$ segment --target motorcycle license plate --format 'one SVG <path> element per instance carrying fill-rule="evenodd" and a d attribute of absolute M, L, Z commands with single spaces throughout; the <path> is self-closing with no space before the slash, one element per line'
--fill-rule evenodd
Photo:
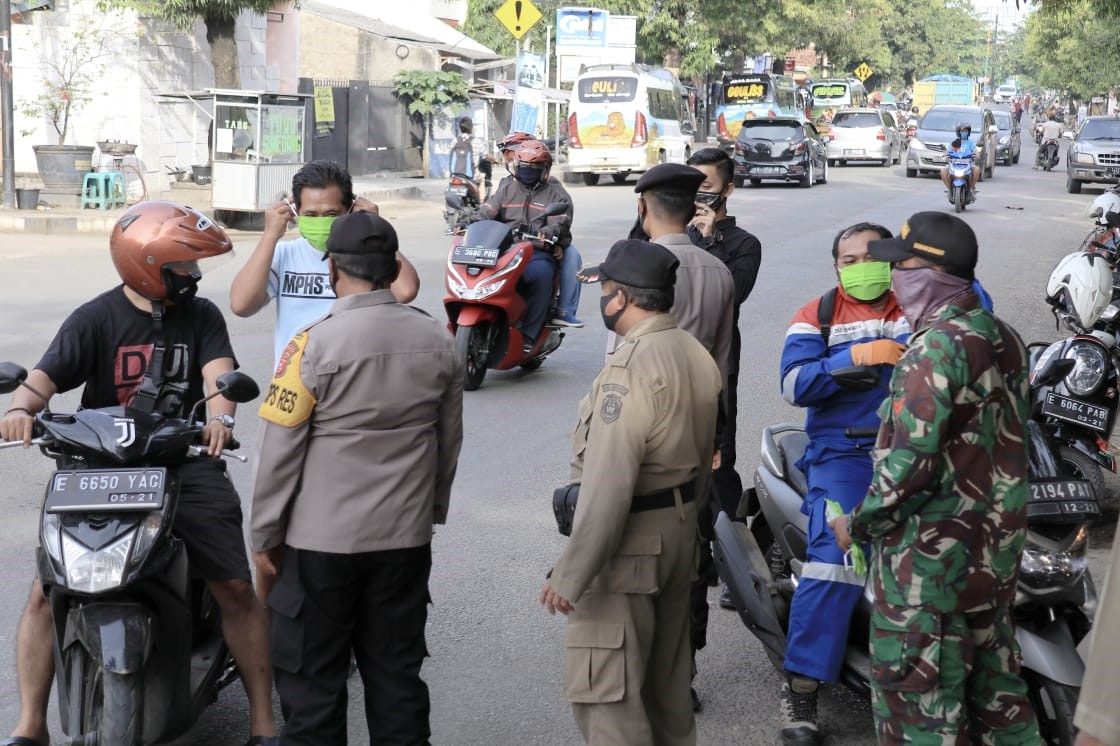
<path fill-rule="evenodd" d="M 167 470 L 163 468 L 57 471 L 52 476 L 48 486 L 44 509 L 51 513 L 80 511 L 153 510 L 162 508 L 167 480 Z"/>
<path fill-rule="evenodd" d="M 1102 433 L 1106 431 L 1109 415 L 1108 409 L 1070 398 L 1054 392 L 1048 392 L 1041 411 L 1045 414 L 1069 422 L 1086 426 Z"/>
<path fill-rule="evenodd" d="M 494 267 L 497 263 L 499 256 L 499 248 L 477 247 L 471 247 L 460 244 L 454 248 L 451 260 L 453 264 L 459 264 L 483 267 Z"/>
<path fill-rule="evenodd" d="M 1030 502 L 1028 506 L 1028 515 L 1032 518 L 1047 516 L 1053 517 L 1062 516 L 1094 516 L 1100 514 L 1099 505 L 1091 484 L 1086 480 L 1057 480 L 1053 481 L 1030 481 Z"/>
<path fill-rule="evenodd" d="M 467 194 L 468 189 L 464 186 L 452 186 L 447 189 L 449 193 L 462 196 Z"/>

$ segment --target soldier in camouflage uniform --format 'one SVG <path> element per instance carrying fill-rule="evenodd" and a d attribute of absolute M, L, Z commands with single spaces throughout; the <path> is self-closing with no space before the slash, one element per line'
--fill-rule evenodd
<path fill-rule="evenodd" d="M 1040 736 L 1019 669 L 1019 655 L 1010 614 L 1026 527 L 1027 457 L 1024 436 L 1028 415 L 1027 356 L 1015 331 L 981 307 L 972 285 L 977 256 L 977 239 L 968 224 L 944 212 L 913 214 L 897 238 L 869 242 L 871 258 L 893 262 L 892 287 L 915 333 L 892 375 L 890 397 L 880 410 L 882 425 L 875 448 L 875 476 L 865 501 L 850 514 L 832 521 L 839 545 L 846 550 L 853 540 L 874 542 L 871 571 L 875 600 L 871 623 L 873 707 L 879 744 L 1040 744 Z"/>

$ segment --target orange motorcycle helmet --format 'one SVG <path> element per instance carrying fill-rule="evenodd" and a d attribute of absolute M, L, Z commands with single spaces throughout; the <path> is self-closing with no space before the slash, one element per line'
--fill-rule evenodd
<path fill-rule="evenodd" d="M 543 142 L 533 139 L 522 143 L 515 152 L 514 159 L 514 165 L 517 170 L 525 167 L 535 169 L 541 172 L 538 183 L 542 183 L 548 180 L 553 160 L 550 150 Z"/>
<path fill-rule="evenodd" d="M 214 257 L 232 258 L 232 243 L 227 234 L 207 216 L 195 209 L 167 201 L 144 201 L 128 209 L 115 224 L 110 239 L 110 254 L 115 267 L 124 284 L 150 301 L 171 301 L 192 296 L 205 267 L 212 270 Z"/>

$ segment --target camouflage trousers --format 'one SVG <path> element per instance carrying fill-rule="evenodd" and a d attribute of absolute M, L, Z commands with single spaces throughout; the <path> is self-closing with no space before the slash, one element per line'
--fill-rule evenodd
<path fill-rule="evenodd" d="M 1027 694 L 1027 687 L 1019 672 L 1019 653 L 1008 606 L 973 613 L 941 614 L 935 611 L 877 603 L 872 614 L 870 643 L 872 667 L 873 711 L 879 745 L 911 743 L 920 746 L 965 746 L 976 743 L 1004 746 L 1041 744 L 1038 727 Z"/>

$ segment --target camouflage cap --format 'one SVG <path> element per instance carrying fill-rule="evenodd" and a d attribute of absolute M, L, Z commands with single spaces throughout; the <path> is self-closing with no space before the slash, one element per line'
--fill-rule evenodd
<path fill-rule="evenodd" d="M 878 261 L 899 262 L 911 257 L 919 257 L 936 264 L 973 270 L 977 264 L 978 246 L 976 235 L 968 224 L 955 216 L 942 212 L 929 211 L 914 213 L 903 225 L 897 237 L 870 241 L 867 246 L 871 258 Z"/>

